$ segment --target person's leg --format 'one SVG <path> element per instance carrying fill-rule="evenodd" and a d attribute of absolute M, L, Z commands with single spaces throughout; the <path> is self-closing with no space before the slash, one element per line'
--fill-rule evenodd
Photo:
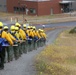
<path fill-rule="evenodd" d="M 0 53 L 0 69 L 4 69 L 4 65 L 5 55 L 5 48 L 3 48 L 3 49 Z"/>

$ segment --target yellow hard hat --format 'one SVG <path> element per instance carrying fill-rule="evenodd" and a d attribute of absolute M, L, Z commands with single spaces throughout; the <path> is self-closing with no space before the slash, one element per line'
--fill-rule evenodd
<path fill-rule="evenodd" d="M 35 25 L 34 27 L 33 25 L 33 29 L 36 29 Z"/>
<path fill-rule="evenodd" d="M 30 26 L 30 28 L 33 28 L 33 26 Z"/>
<path fill-rule="evenodd" d="M 19 30 L 19 28 L 17 27 L 15 27 L 15 30 Z"/>
<path fill-rule="evenodd" d="M 8 26 L 4 26 L 3 30 L 4 29 L 8 29 Z"/>
<path fill-rule="evenodd" d="M 43 32 L 45 31 L 41 29 L 41 32 Z"/>
<path fill-rule="evenodd" d="M 30 26 L 29 26 L 26 28 L 30 28 Z"/>
<path fill-rule="evenodd" d="M 22 26 L 17 22 L 15 25 L 19 27 Z"/>
<path fill-rule="evenodd" d="M 26 24 L 24 24 L 23 27 L 26 28 Z"/>
<path fill-rule="evenodd" d="M 39 29 L 37 30 L 41 31 L 41 29 Z"/>
<path fill-rule="evenodd" d="M 18 26 L 21 27 L 21 25 Z"/>
<path fill-rule="evenodd" d="M 1 21 L 0 23 L 0 27 L 3 27 L 3 23 Z"/>
<path fill-rule="evenodd" d="M 15 26 L 13 24 L 10 28 L 10 30 L 15 30 Z"/>

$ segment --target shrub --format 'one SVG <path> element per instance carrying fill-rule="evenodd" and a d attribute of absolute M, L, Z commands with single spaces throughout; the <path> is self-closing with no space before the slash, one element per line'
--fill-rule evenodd
<path fill-rule="evenodd" d="M 69 33 L 76 33 L 76 27 L 72 28 L 74 29 L 71 29 Z"/>

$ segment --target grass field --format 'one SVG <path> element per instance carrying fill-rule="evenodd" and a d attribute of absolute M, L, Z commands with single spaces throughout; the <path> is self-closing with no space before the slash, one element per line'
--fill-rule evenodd
<path fill-rule="evenodd" d="M 36 61 L 36 67 L 38 74 L 36 75 L 76 75 L 76 34 L 69 34 L 69 30 L 62 32 L 58 37 L 54 43 L 54 44 L 48 46 L 37 56 Z"/>

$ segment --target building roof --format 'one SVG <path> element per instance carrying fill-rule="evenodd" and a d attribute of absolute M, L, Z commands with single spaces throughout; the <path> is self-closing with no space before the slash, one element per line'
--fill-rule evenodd
<path fill-rule="evenodd" d="M 24 1 L 33 1 L 38 2 L 47 1 L 51 1 L 49 0 L 21 0 Z"/>
<path fill-rule="evenodd" d="M 75 1 L 61 1 L 58 3 L 62 4 L 66 4 L 74 2 Z"/>

